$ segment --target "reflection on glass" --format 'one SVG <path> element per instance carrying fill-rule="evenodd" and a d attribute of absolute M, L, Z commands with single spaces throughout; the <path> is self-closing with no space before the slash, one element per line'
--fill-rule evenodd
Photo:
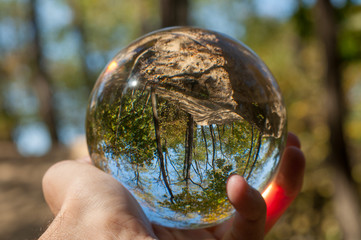
<path fill-rule="evenodd" d="M 277 84 L 267 68 L 255 54 L 245 46 L 218 33 L 196 28 L 172 28 L 152 33 L 136 41 L 123 50 L 111 61 L 97 81 L 91 96 L 87 117 L 87 137 L 90 154 L 96 166 L 111 174 L 126 186 L 141 204 L 145 212 L 151 221 L 167 226 L 182 228 L 193 228 L 210 226 L 221 222 L 231 217 L 234 211 L 226 196 L 225 182 L 230 175 L 236 173 L 244 176 L 251 185 L 261 191 L 265 189 L 277 167 L 284 144 L 286 129 L 286 115 L 280 92 Z"/>

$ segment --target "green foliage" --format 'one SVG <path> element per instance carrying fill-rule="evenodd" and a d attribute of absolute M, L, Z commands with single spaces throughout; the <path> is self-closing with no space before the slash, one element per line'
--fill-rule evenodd
<path fill-rule="evenodd" d="M 166 206 L 175 211 L 182 213 L 186 215 L 193 212 L 197 212 L 199 214 L 204 218 L 208 219 L 212 216 L 216 218 L 218 216 L 225 212 L 229 211 L 232 207 L 226 198 L 226 181 L 234 169 L 231 164 L 226 164 L 226 160 L 222 159 L 218 159 L 214 162 L 216 163 L 216 168 L 208 171 L 206 178 L 208 182 L 207 187 L 201 191 L 192 191 L 189 187 L 184 187 L 180 193 L 175 195 L 173 201 L 168 200 L 158 203 L 164 206 Z"/>
<path fill-rule="evenodd" d="M 140 91 L 137 91 L 122 98 L 116 98 L 115 102 L 101 101 L 97 111 L 90 112 L 90 119 L 95 120 L 96 129 L 94 133 L 90 134 L 92 138 L 102 138 L 93 142 L 104 140 L 103 147 L 103 152 L 110 152 L 117 156 L 128 159 L 131 164 L 136 164 L 139 166 L 143 166 L 151 163 L 155 155 L 156 147 L 155 143 L 154 128 L 152 124 L 152 111 L 150 106 L 146 104 L 148 96 Z"/>
<path fill-rule="evenodd" d="M 292 18 L 292 20 L 294 23 L 295 30 L 298 34 L 299 37 L 305 40 L 308 40 L 314 36 L 314 26 L 312 13 L 310 10 L 310 8 L 302 5 L 300 5 L 295 13 Z"/>

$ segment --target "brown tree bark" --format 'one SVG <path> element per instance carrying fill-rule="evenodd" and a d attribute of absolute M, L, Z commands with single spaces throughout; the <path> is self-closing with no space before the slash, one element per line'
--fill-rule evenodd
<path fill-rule="evenodd" d="M 38 97 L 39 101 L 39 113 L 42 119 L 47 126 L 53 143 L 54 143 L 59 141 L 56 125 L 56 112 L 55 114 L 53 95 L 50 77 L 46 69 L 45 64 L 45 60 L 42 46 L 40 30 L 39 19 L 37 12 L 37 0 L 30 0 L 30 11 L 29 15 L 31 24 L 33 29 L 34 38 L 33 43 L 31 47 L 33 51 L 33 62 L 32 66 L 34 86 L 37 92 Z"/>
<path fill-rule="evenodd" d="M 180 26 L 187 26 L 188 24 L 188 0 L 162 0 L 160 1 L 161 7 L 161 27 Z"/>
<path fill-rule="evenodd" d="M 256 154 L 255 154 L 253 162 L 247 177 L 246 180 L 247 180 L 247 182 L 252 175 L 252 171 L 253 173 L 254 167 L 255 167 L 258 160 L 259 154 L 261 148 L 262 140 L 262 135 L 263 135 L 261 131 L 258 136 L 257 145 L 257 147 Z"/>
<path fill-rule="evenodd" d="M 84 18 L 84 8 L 82 3 L 77 1 L 70 1 L 69 3 L 72 7 L 74 14 L 73 26 L 78 33 L 79 39 L 79 45 L 78 47 L 82 73 L 84 81 L 84 82 L 90 94 L 91 88 L 92 89 L 96 79 L 96 76 L 90 72 L 87 66 L 86 59 L 88 55 L 87 43 L 88 41 L 87 37 L 86 24 Z"/>
<path fill-rule="evenodd" d="M 324 80 L 327 95 L 326 96 L 327 122 L 330 133 L 329 145 L 330 143 L 330 150 L 328 158 L 328 162 L 333 172 L 333 178 L 335 189 L 334 201 L 336 214 L 344 234 L 344 239 L 361 239 L 361 228 L 359 200 L 355 183 L 352 177 L 351 172 L 350 156 L 347 151 L 347 145 L 344 134 L 343 128 L 346 111 L 344 96 L 342 86 L 342 82 L 341 65 L 342 61 L 339 55 L 337 37 L 337 24 L 334 13 L 334 9 L 329 0 L 318 0 L 315 9 L 316 23 L 320 41 L 323 45 L 326 65 Z"/>
<path fill-rule="evenodd" d="M 188 113 L 188 119 L 186 132 L 185 143 L 185 157 L 184 164 L 183 173 L 187 186 L 190 179 L 190 172 L 192 164 L 193 155 L 193 151 L 194 131 L 194 121 L 192 115 Z"/>
<path fill-rule="evenodd" d="M 216 142 L 214 134 L 214 130 L 212 125 L 209 125 L 210 133 L 212 141 L 212 162 L 211 164 L 214 171 L 215 169 L 215 160 L 216 146 Z"/>
<path fill-rule="evenodd" d="M 166 188 L 170 195 L 170 201 L 173 203 L 174 196 L 172 190 L 168 181 L 168 173 L 167 175 L 165 160 L 163 154 L 162 147 L 160 130 L 159 119 L 157 111 L 157 108 L 156 95 L 153 88 L 151 94 L 151 100 L 152 108 L 155 133 L 157 150 L 160 167 L 161 175 Z"/>

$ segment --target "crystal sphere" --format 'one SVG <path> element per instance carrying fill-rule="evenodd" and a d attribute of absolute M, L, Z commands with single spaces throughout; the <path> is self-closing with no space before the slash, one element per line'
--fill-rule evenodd
<path fill-rule="evenodd" d="M 92 160 L 97 167 L 109 173 L 119 181 L 133 194 L 151 221 L 164 226 L 180 228 L 198 228 L 211 226 L 229 219 L 235 211 L 226 196 L 226 180 L 232 174 L 240 174 L 255 188 L 262 191 L 267 187 L 277 168 L 285 144 L 286 134 L 286 111 L 278 85 L 267 67 L 254 52 L 240 42 L 219 33 L 198 28 L 178 27 L 160 30 L 141 37 L 122 50 L 111 60 L 98 79 L 91 94 L 87 114 L 86 125 L 87 143 Z"/>

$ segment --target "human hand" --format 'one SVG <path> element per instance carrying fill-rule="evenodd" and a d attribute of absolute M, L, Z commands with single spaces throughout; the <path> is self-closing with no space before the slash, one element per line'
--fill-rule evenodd
<path fill-rule="evenodd" d="M 93 166 L 89 159 L 74 161 L 64 161 L 56 164 L 49 169 L 43 179 L 43 189 L 45 198 L 51 210 L 56 217 L 39 239 L 162 239 L 170 240 L 193 239 L 222 239 L 226 240 L 241 239 L 246 239 L 250 240 L 263 239 L 265 233 L 269 230 L 301 190 L 305 162 L 298 139 L 294 134 L 289 134 L 286 146 L 278 173 L 264 194 L 265 201 L 259 192 L 249 186 L 240 175 L 232 175 L 227 182 L 227 193 L 230 201 L 237 211 L 232 219 L 214 227 L 194 230 L 171 229 L 150 223 L 139 205 L 129 192 L 114 178 Z"/>

